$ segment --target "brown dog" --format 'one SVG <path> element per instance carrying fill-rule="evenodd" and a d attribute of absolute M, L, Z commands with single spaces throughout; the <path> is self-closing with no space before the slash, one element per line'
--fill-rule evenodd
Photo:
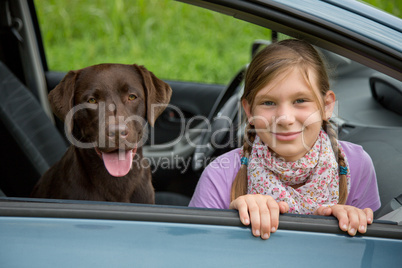
<path fill-rule="evenodd" d="M 56 116 L 65 122 L 67 136 L 72 144 L 60 161 L 50 168 L 37 183 L 32 192 L 31 197 L 66 199 L 143 203 L 154 203 L 154 190 L 152 185 L 150 169 L 141 161 L 142 153 L 141 144 L 145 138 L 146 120 L 152 127 L 156 119 L 163 111 L 170 99 L 172 91 L 168 84 L 159 79 L 144 67 L 136 65 L 110 64 L 101 64 L 74 71 L 70 71 L 55 89 L 49 93 L 49 99 L 52 109 Z"/>

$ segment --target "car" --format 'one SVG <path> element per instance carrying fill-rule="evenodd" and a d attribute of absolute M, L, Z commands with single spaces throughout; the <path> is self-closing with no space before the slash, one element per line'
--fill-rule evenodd
<path fill-rule="evenodd" d="M 213 159 L 225 152 L 239 146 L 243 125 L 239 102 L 246 64 L 237 66 L 228 85 L 164 79 L 174 89 L 170 104 L 149 132 L 149 141 L 144 146 L 144 154 L 152 164 L 156 201 L 155 205 L 134 204 L 92 201 L 30 198 L 29 194 L 40 176 L 63 155 L 68 144 L 64 134 L 64 125 L 52 115 L 46 96 L 61 80 L 66 73 L 49 69 L 34 0 L 1 0 L 0 61 L 0 140 L 2 150 L 0 184 L 0 267 L 130 267 L 135 266 L 158 267 L 276 266 L 381 267 L 400 267 L 402 262 L 402 180 L 399 169 L 402 159 L 402 20 L 358 1 L 340 0 L 309 0 L 301 1 L 279 0 L 182 0 L 187 4 L 206 9 L 272 30 L 272 36 L 266 36 L 260 40 L 249 40 L 252 55 L 262 47 L 279 38 L 301 38 L 313 44 L 324 56 L 336 74 L 330 84 L 338 99 L 336 115 L 332 118 L 340 139 L 362 145 L 372 158 L 376 171 L 382 207 L 375 213 L 374 223 L 368 227 L 366 234 L 351 237 L 339 229 L 337 220 L 333 217 L 287 214 L 280 214 L 279 230 L 266 241 L 252 236 L 250 228 L 241 224 L 237 211 L 187 207 L 202 170 Z"/>

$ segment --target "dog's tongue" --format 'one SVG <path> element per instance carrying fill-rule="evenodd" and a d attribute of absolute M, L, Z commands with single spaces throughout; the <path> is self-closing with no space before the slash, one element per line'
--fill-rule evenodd
<path fill-rule="evenodd" d="M 120 150 L 114 152 L 108 153 L 102 153 L 102 158 L 104 162 L 104 164 L 106 168 L 111 175 L 115 177 L 120 177 L 124 176 L 130 171 L 132 164 L 133 158 L 135 154 L 136 149 L 133 150 L 122 151 L 118 151 Z"/>

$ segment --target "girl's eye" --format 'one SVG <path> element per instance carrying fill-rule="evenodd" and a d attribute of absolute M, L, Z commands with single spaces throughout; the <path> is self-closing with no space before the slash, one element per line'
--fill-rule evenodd
<path fill-rule="evenodd" d="M 136 99 L 136 96 L 133 94 L 129 94 L 128 99 L 130 101 L 132 101 Z"/>
<path fill-rule="evenodd" d="M 295 101 L 295 103 L 300 104 L 305 102 L 307 100 L 303 99 L 299 99 Z"/>
<path fill-rule="evenodd" d="M 89 98 L 87 102 L 91 104 L 96 104 L 97 102 L 98 101 L 94 98 Z"/>
<path fill-rule="evenodd" d="M 263 105 L 268 106 L 276 105 L 275 104 L 275 103 L 271 101 L 267 101 L 263 103 Z"/>

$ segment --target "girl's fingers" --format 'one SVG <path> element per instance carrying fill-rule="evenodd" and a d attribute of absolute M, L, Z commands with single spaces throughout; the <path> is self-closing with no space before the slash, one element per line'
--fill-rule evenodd
<path fill-rule="evenodd" d="M 252 230 L 253 235 L 259 237 L 259 236 L 263 239 L 267 239 L 270 237 L 270 233 L 276 231 L 278 227 L 279 223 L 279 212 L 285 213 L 289 210 L 289 206 L 284 202 L 277 203 L 271 196 L 257 195 L 246 195 L 240 197 L 233 201 L 231 203 L 229 208 L 238 210 L 240 219 L 245 226 L 251 224 Z"/>
<path fill-rule="evenodd" d="M 340 230 L 347 231 L 349 235 L 354 236 L 357 232 L 361 233 L 365 233 L 367 230 L 367 224 L 371 224 L 373 217 L 373 213 L 371 209 L 367 208 L 363 210 L 351 206 L 345 205 L 336 205 L 332 207 L 332 214 L 338 219 Z M 316 213 L 319 213 L 318 209 Z"/>
<path fill-rule="evenodd" d="M 238 210 L 240 219 L 243 224 L 247 226 L 250 224 L 249 212 L 248 211 L 248 206 L 244 198 L 245 197 L 240 197 L 235 200 L 231 202 L 229 208 Z"/>
<path fill-rule="evenodd" d="M 279 210 L 280 208 L 280 213 L 287 213 L 289 210 L 289 206 L 286 202 L 282 201 L 280 201 L 279 203 L 278 201 Z"/>
<path fill-rule="evenodd" d="M 247 198 L 248 208 L 250 216 L 251 226 L 253 235 L 257 237 L 259 237 L 261 234 L 261 221 L 260 208 L 258 204 L 254 198 Z"/>
<path fill-rule="evenodd" d="M 279 215 L 281 211 L 280 206 L 273 198 L 271 198 L 266 201 L 266 205 L 268 206 L 270 213 L 270 218 L 271 218 L 270 222 L 270 226 L 268 226 L 269 230 L 267 230 L 268 234 L 270 232 L 274 233 L 278 229 L 279 221 Z M 285 205 L 281 204 L 282 207 Z M 283 203 L 284 203 L 287 205 L 284 201 Z"/>
<path fill-rule="evenodd" d="M 363 214 L 365 219 L 365 217 L 364 213 L 360 213 L 361 210 L 353 208 L 347 208 L 349 222 L 348 231 L 349 235 L 353 236 L 356 235 L 357 231 L 359 230 L 360 224 L 360 219 Z"/>
<path fill-rule="evenodd" d="M 318 208 L 314 213 L 314 215 L 326 216 L 330 216 L 332 213 L 332 211 L 331 207 L 326 207 L 322 206 Z"/>
<path fill-rule="evenodd" d="M 373 214 L 373 210 L 369 208 L 367 208 L 363 209 L 363 210 L 366 215 L 367 219 L 367 224 L 372 224 L 374 216 Z"/>
<path fill-rule="evenodd" d="M 259 228 L 261 237 L 263 239 L 268 239 L 270 236 L 270 231 L 272 222 L 271 211 L 272 213 L 271 208 L 270 209 L 266 198 L 260 198 L 257 202 L 259 209 L 260 219 L 259 226 L 252 226 L 256 228 Z"/>
<path fill-rule="evenodd" d="M 367 218 L 366 214 L 363 210 L 359 209 L 357 209 L 357 213 L 359 218 L 359 222 L 358 231 L 360 233 L 365 233 L 367 229 Z"/>
<path fill-rule="evenodd" d="M 249 207 L 252 229 L 253 229 L 253 234 L 257 236 L 261 236 L 262 239 L 267 239 L 270 237 L 270 233 L 276 231 L 278 227 L 279 221 L 279 215 L 280 211 L 278 203 L 270 196 L 258 195 L 249 196 L 254 200 L 257 207 Z M 255 212 L 255 217 L 251 215 Z"/>
<path fill-rule="evenodd" d="M 268 239 L 271 233 L 275 232 L 277 230 L 279 223 L 279 214 L 288 212 L 289 208 L 288 204 L 285 202 L 281 202 L 277 203 L 272 197 L 260 195 L 246 195 L 238 198 L 230 203 L 230 209 L 238 209 L 241 222 L 246 226 L 251 224 L 253 235 L 259 237 L 260 235 L 262 239 Z M 348 232 L 349 235 L 354 236 L 357 232 L 364 233 L 367 231 L 367 224 L 371 224 L 373 220 L 373 212 L 369 207 L 363 210 L 347 205 L 335 205 L 331 207 L 321 207 L 316 210 L 314 214 L 327 216 L 332 214 L 334 216 L 338 219 L 340 229 Z"/>
<path fill-rule="evenodd" d="M 332 211 L 332 215 L 336 217 L 337 218 L 339 222 L 339 226 L 342 231 L 348 231 L 349 223 L 348 215 L 347 211 L 341 206 L 339 205 L 335 205 L 331 207 Z"/>

